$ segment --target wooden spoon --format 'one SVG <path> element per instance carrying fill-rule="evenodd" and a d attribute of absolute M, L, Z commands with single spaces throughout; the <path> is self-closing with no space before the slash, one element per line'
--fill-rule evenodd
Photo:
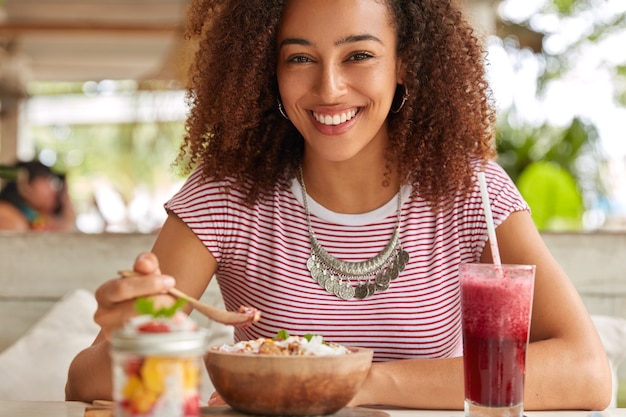
<path fill-rule="evenodd" d="M 247 326 L 260 320 L 261 312 L 253 307 L 241 306 L 237 312 L 223 310 L 202 302 L 196 299 L 176 288 L 172 288 L 167 291 L 175 297 L 184 299 L 195 309 L 200 313 L 212 320 L 226 325 L 241 326 Z M 122 270 L 117 273 L 123 278 L 139 275 L 133 271 Z"/>

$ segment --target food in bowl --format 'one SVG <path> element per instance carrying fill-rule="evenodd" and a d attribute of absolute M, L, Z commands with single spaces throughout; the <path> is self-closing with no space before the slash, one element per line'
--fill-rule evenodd
<path fill-rule="evenodd" d="M 306 416 L 331 414 L 346 406 L 361 387 L 370 369 L 373 353 L 371 349 L 356 347 L 348 347 L 325 341 L 322 336 L 288 336 L 276 337 L 272 339 L 260 339 L 209 348 L 205 357 L 207 371 L 216 390 L 223 400 L 235 410 L 252 414 Z"/>
<path fill-rule="evenodd" d="M 302 336 L 292 336 L 286 333 L 279 333 L 279 336 L 269 339 L 265 338 L 261 338 L 254 340 L 238 342 L 232 345 L 224 345 L 214 348 L 223 352 L 240 353 L 282 355 L 314 355 L 318 356 L 327 355 L 337 355 L 350 354 L 352 351 L 347 347 L 336 343 L 325 341 L 321 335 L 314 335 L 310 334 Z"/>

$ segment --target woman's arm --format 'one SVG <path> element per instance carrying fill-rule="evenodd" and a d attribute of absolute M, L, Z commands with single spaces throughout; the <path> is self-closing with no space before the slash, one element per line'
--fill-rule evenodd
<path fill-rule="evenodd" d="M 524 405 L 526 409 L 603 409 L 608 406 L 611 398 L 611 378 L 609 365 L 602 344 L 589 316 L 575 288 L 549 252 L 536 229 L 528 212 L 515 212 L 496 229 L 502 263 L 537 265 L 529 350 L 527 360 Z M 351 404 L 384 404 L 417 408 L 462 409 L 464 400 L 462 358 L 447 359 L 409 360 L 373 364 L 367 380 Z M 482 256 L 482 262 L 492 263 L 488 244 Z"/>
<path fill-rule="evenodd" d="M 195 297 L 200 298 L 216 269 L 216 261 L 207 249 L 186 225 L 174 215 L 170 214 L 156 240 L 153 249 L 153 254 L 147 253 L 138 256 L 132 269 L 139 274 L 132 277 L 112 279 L 100 286 L 96 292 L 98 308 L 95 314 L 95 320 L 101 327 L 101 331 L 91 346 L 78 354 L 70 365 L 66 387 L 66 400 L 92 401 L 98 399 L 111 399 L 112 389 L 111 363 L 109 355 L 109 342 L 111 334 L 122 326 L 124 322 L 135 314 L 134 301 L 137 297 L 166 293 L 168 289 L 174 286 Z M 171 302 L 170 297 L 164 295 L 167 299 Z M 190 312 L 190 307 L 185 308 Z"/>

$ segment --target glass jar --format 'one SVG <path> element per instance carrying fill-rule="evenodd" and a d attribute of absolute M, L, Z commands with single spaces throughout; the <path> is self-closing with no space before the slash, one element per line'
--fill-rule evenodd
<path fill-rule="evenodd" d="M 176 331 L 163 333 L 119 332 L 113 335 L 111 346 L 111 353 L 113 364 L 113 399 L 115 403 L 115 417 L 197 417 L 200 413 L 200 396 L 201 374 L 206 343 L 206 332 L 201 329 L 193 331 Z"/>

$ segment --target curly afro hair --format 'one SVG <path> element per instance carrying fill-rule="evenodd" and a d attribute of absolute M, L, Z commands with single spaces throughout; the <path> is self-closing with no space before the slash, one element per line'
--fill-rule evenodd
<path fill-rule="evenodd" d="M 291 123 L 280 115 L 277 105 L 278 92 L 276 74 L 277 51 L 276 38 L 283 8 L 287 0 L 194 0 L 189 9 L 187 36 L 198 41 L 187 97 L 191 108 L 186 124 L 186 134 L 177 160 L 187 171 L 200 165 L 206 177 L 221 178 L 234 177 L 242 184 L 248 184 L 247 195 L 250 203 L 276 186 L 287 186 L 301 160 L 305 141 Z M 389 114 L 390 143 L 385 156 L 389 166 L 394 166 L 400 176 L 413 185 L 415 191 L 435 207 L 444 204 L 457 192 L 467 190 L 471 181 L 473 159 L 485 161 L 495 157 L 493 141 L 495 116 L 485 75 L 482 46 L 459 10 L 449 0 L 379 0 L 389 7 L 391 22 L 398 34 L 398 56 L 405 65 L 404 85 L 410 94 L 401 112 Z M 402 97 L 402 88 L 398 88 L 396 99 Z M 397 100 L 391 108 L 400 106 Z"/>

